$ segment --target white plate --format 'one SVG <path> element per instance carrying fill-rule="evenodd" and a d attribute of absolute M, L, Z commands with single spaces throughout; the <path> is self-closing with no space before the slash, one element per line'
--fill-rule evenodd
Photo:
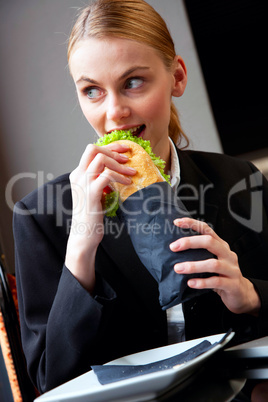
<path fill-rule="evenodd" d="M 93 402 L 122 401 L 127 402 L 148 401 L 154 399 L 168 389 L 180 384 L 193 374 L 206 360 L 230 341 L 235 333 L 230 333 L 223 343 L 218 345 L 199 356 L 188 362 L 175 368 L 148 374 L 128 379 L 105 385 L 101 385 L 93 371 L 88 372 L 42 395 L 34 400 L 37 402 L 57 402 L 61 401 L 78 402 Z M 209 340 L 212 344 L 221 340 L 224 334 L 220 334 L 198 339 L 146 351 L 123 357 L 106 364 L 131 365 L 145 364 L 171 357 L 175 355 L 183 352 L 204 340 Z"/>

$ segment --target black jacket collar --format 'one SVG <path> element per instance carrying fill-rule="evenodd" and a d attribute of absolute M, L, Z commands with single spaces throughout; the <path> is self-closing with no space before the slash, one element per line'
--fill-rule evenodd
<path fill-rule="evenodd" d="M 182 151 L 177 149 L 180 163 L 181 178 L 179 187 L 178 188 L 178 196 L 180 197 L 187 209 L 191 214 L 193 218 L 205 221 L 214 227 L 215 227 L 217 221 L 219 200 L 219 196 L 216 191 L 214 185 L 200 169 L 194 160 L 195 155 L 200 155 L 200 152 L 194 151 Z"/>

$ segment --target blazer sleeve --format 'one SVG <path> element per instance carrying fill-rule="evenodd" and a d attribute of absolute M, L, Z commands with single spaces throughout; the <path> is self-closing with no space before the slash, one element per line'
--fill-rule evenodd
<path fill-rule="evenodd" d="M 258 317 L 256 321 L 256 333 L 257 337 L 262 337 L 268 335 L 268 322 L 267 318 L 268 314 L 268 251 L 267 253 L 268 245 L 268 182 L 266 179 L 252 163 L 248 162 L 249 165 L 253 173 L 252 177 L 256 178 L 251 180 L 251 184 L 253 191 L 255 190 L 262 200 L 262 226 L 261 228 L 262 244 L 257 247 L 256 248 L 261 255 L 266 255 L 266 259 L 260 259 L 256 258 L 255 265 L 252 261 L 253 268 L 253 272 L 256 271 L 262 272 L 259 280 L 254 277 L 249 276 L 249 280 L 253 283 L 260 297 L 261 301 L 261 309 Z"/>
<path fill-rule="evenodd" d="M 92 297 L 79 283 L 65 266 L 63 257 L 49 236 L 42 229 L 37 217 L 28 211 L 24 203 L 20 202 L 15 205 L 14 216 L 14 228 L 16 271 L 22 341 L 24 351 L 30 376 L 33 382 L 41 393 L 46 391 L 90 369 L 90 365 L 96 361 L 94 350 L 100 324 L 105 310 L 112 308 L 113 302 L 116 296 L 112 288 L 100 278 L 97 278 L 96 296 Z"/>
<path fill-rule="evenodd" d="M 257 320 L 257 331 L 258 337 L 268 336 L 268 319 L 267 321 L 268 313 L 268 251 L 267 253 L 268 245 L 268 182 L 264 176 L 261 176 L 258 170 L 253 164 L 249 162 L 250 167 L 255 175 L 257 172 L 259 178 L 261 177 L 261 183 L 255 182 L 256 183 L 251 183 L 256 190 L 259 190 L 262 195 L 263 205 L 262 220 L 263 242 L 262 246 L 266 253 L 267 257 L 266 264 L 257 268 L 263 271 L 263 276 L 264 280 L 258 279 L 249 278 L 252 282 L 257 290 L 261 300 L 261 308 L 259 316 Z M 255 264 L 259 264 L 258 260 Z"/>
<path fill-rule="evenodd" d="M 268 183 L 266 179 L 251 162 L 247 162 L 252 173 L 251 178 L 251 187 L 256 196 L 255 200 L 258 207 L 257 216 L 261 217 L 260 226 L 256 232 L 251 231 L 250 236 L 244 235 L 240 242 L 240 246 L 234 251 L 238 251 L 238 256 L 242 245 L 244 254 L 241 260 L 241 268 L 243 275 L 247 277 L 253 284 L 260 297 L 261 303 L 261 308 L 258 317 L 253 317 L 245 314 L 239 315 L 233 314 L 228 311 L 225 314 L 225 323 L 232 327 L 239 333 L 244 327 L 244 333 L 248 335 L 251 339 L 263 337 L 268 335 L 268 322 L 267 318 L 268 314 Z M 248 249 L 246 253 L 244 249 Z"/>

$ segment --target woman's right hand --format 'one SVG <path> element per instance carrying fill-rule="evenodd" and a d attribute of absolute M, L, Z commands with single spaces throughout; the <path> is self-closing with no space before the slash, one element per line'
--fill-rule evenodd
<path fill-rule="evenodd" d="M 78 167 L 70 174 L 70 178 L 73 206 L 71 228 L 66 251 L 65 265 L 86 289 L 93 293 L 95 281 L 95 257 L 98 246 L 102 239 L 104 234 L 102 197 L 104 188 L 114 181 L 127 185 L 131 183 L 131 176 L 135 175 L 136 171 L 124 165 L 129 159 L 124 153 L 129 149 L 126 145 L 116 143 L 112 143 L 106 146 L 88 145 L 80 160 Z"/>

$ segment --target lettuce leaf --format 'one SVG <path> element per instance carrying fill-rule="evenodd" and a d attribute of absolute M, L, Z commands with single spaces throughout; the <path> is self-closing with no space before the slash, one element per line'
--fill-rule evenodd
<path fill-rule="evenodd" d="M 116 215 L 116 213 L 119 207 L 119 192 L 117 191 L 112 191 L 112 192 L 105 195 L 104 205 L 105 215 L 109 217 L 115 217 Z"/>
<path fill-rule="evenodd" d="M 165 165 L 165 161 L 155 155 L 152 150 L 149 140 L 145 140 L 140 137 L 136 137 L 129 131 L 119 130 L 115 130 L 109 134 L 104 135 L 104 136 L 99 138 L 95 144 L 99 146 L 104 146 L 116 141 L 123 140 L 129 140 L 134 142 L 138 144 L 148 153 L 152 160 L 155 165 L 159 170 L 164 179 L 170 184 L 170 176 L 165 174 L 164 171 Z M 105 196 L 105 206 L 106 216 L 112 217 L 116 216 L 116 212 L 119 206 L 119 193 L 115 191 L 110 193 Z"/>

